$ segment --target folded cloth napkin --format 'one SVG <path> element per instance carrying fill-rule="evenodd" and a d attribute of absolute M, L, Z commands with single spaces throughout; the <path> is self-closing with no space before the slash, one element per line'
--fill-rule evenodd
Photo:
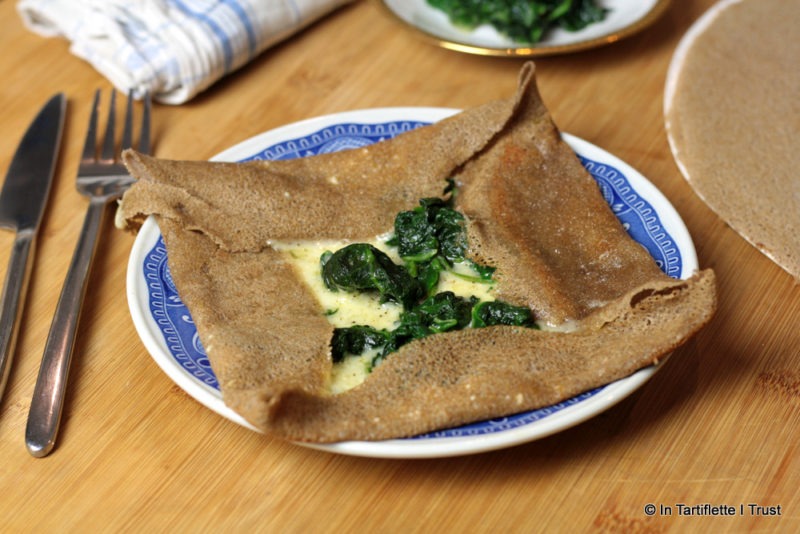
<path fill-rule="evenodd" d="M 187 101 L 223 76 L 239 68 L 268 47 L 283 39 L 337 7 L 352 0 L 21 0 L 17 5 L 18 12 L 28 28 L 44 36 L 61 36 L 71 41 L 71 51 L 91 64 L 122 91 L 132 90 L 138 98 L 149 90 L 156 100 L 170 104 L 180 104 Z"/>

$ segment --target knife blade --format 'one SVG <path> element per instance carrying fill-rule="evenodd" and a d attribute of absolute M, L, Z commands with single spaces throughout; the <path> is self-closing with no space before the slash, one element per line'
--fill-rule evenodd
<path fill-rule="evenodd" d="M 13 357 L 19 325 L 32 265 L 29 258 L 34 248 L 39 226 L 48 197 L 60 144 L 66 105 L 66 99 L 63 93 L 57 93 L 43 106 L 26 131 L 13 157 L 0 193 L 0 228 L 10 229 L 17 234 L 11 252 L 0 302 L 0 399 L 4 391 Z"/>

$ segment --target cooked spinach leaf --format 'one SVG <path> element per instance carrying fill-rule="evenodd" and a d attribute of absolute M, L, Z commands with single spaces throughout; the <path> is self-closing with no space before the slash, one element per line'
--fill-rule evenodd
<path fill-rule="evenodd" d="M 578 31 L 593 23 L 603 20 L 610 9 L 599 7 L 594 0 L 575 0 L 572 2 L 562 2 L 566 4 L 572 4 L 572 6 L 565 9 L 563 15 L 558 18 L 558 22 L 561 27 L 569 31 Z"/>
<path fill-rule="evenodd" d="M 471 29 L 481 24 L 490 24 L 500 33 L 517 42 L 526 43 L 535 43 L 541 40 L 545 33 L 552 28 L 560 27 L 570 31 L 577 31 L 592 23 L 603 20 L 608 10 L 597 5 L 596 0 L 427 0 L 430 5 L 446 13 L 453 24 Z"/>
<path fill-rule="evenodd" d="M 478 274 L 480 279 L 484 281 L 491 281 L 496 268 L 491 266 L 480 265 L 474 262 L 471 262 L 471 266 Z"/>
<path fill-rule="evenodd" d="M 454 271 L 451 271 L 453 275 L 465 280 L 478 283 L 494 283 L 493 276 L 496 269 L 494 267 L 481 265 L 469 260 L 465 260 L 476 274 L 477 275 L 471 275 Z"/>
<path fill-rule="evenodd" d="M 396 351 L 403 345 L 413 340 L 422 338 L 431 334 L 464 328 L 470 324 L 472 307 L 479 301 L 474 296 L 468 299 L 456 296 L 453 292 L 447 291 L 430 297 L 414 308 L 401 314 L 400 323 L 395 329 L 389 332 L 388 340 L 381 354 L 375 357 L 372 363 L 373 367 L 378 364 L 389 354 Z"/>
<path fill-rule="evenodd" d="M 418 278 L 427 291 L 427 295 L 432 295 L 438 283 L 440 272 L 451 269 L 453 263 L 466 261 L 477 268 L 480 278 L 473 278 L 474 281 L 491 282 L 491 273 L 495 269 L 488 267 L 480 267 L 465 258 L 468 246 L 464 215 L 450 207 L 449 202 L 438 198 L 424 198 L 419 201 L 420 205 L 411 210 L 401 212 L 396 216 L 394 225 L 395 235 L 387 244 L 398 248 L 398 253 L 404 261 L 411 275 Z"/>
<path fill-rule="evenodd" d="M 502 301 L 487 301 L 479 303 L 472 308 L 472 328 L 478 328 L 497 325 L 524 326 L 536 328 L 531 311 L 528 307 L 522 306 L 515 306 Z"/>
<path fill-rule="evenodd" d="M 420 209 L 409 211 L 404 211 L 398 214 L 395 219 L 395 235 L 399 254 L 405 261 L 416 263 L 429 260 L 438 253 L 439 242 L 437 238 L 435 229 L 428 219 L 428 214 Z"/>
<path fill-rule="evenodd" d="M 344 290 L 349 291 L 362 291 L 377 290 L 384 301 L 393 300 L 408 308 L 413 307 L 425 293 L 420 282 L 410 275 L 404 267 L 396 264 L 383 252 L 369 244 L 351 244 L 333 253 L 326 253 L 321 256 L 322 270 L 322 277 L 326 287 L 332 291 Z"/>
<path fill-rule="evenodd" d="M 439 257 L 434 257 L 429 261 L 419 264 L 409 264 L 409 268 L 424 287 L 426 295 L 432 295 L 435 291 L 442 271 L 448 270 L 449 266 Z"/>
<path fill-rule="evenodd" d="M 369 349 L 385 346 L 389 338 L 388 332 L 384 330 L 379 330 L 366 325 L 356 325 L 351 327 L 334 329 L 333 337 L 331 342 L 332 358 L 334 363 L 341 362 L 346 354 L 353 354 L 358 355 Z"/>
<path fill-rule="evenodd" d="M 433 219 L 432 223 L 436 231 L 436 235 L 439 242 L 439 253 L 450 262 L 454 262 L 463 260 L 466 254 L 468 246 L 466 232 L 464 225 L 465 219 L 463 215 L 455 210 L 449 207 L 440 199 L 435 199 L 439 203 L 430 203 L 425 206 L 429 214 Z"/>
<path fill-rule="evenodd" d="M 415 308 L 401 315 L 401 324 L 410 324 L 426 326 L 433 333 L 442 332 L 453 329 L 460 329 L 465 327 L 471 322 L 471 309 L 478 300 L 475 296 L 468 299 L 456 295 L 450 291 L 445 291 L 428 298 Z"/>
<path fill-rule="evenodd" d="M 420 200 L 420 205 L 412 210 L 400 212 L 395 219 L 395 236 L 388 244 L 398 246 L 398 254 L 408 263 L 418 263 L 426 261 L 439 254 L 451 262 L 463 259 L 467 249 L 467 243 L 464 225 L 464 216 L 450 207 L 444 200 L 437 198 L 426 198 Z"/>

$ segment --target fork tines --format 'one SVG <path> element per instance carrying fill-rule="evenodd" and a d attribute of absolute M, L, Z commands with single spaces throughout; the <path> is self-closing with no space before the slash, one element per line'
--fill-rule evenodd
<path fill-rule="evenodd" d="M 116 150 L 115 138 L 116 123 L 115 119 L 116 99 L 116 89 L 112 89 L 110 95 L 109 110 L 99 158 L 97 158 L 97 134 L 98 112 L 101 93 L 101 89 L 97 89 L 94 96 L 91 113 L 81 160 L 81 165 L 101 163 L 106 165 L 117 162 L 122 151 L 129 148 L 133 148 L 133 90 L 129 91 L 126 107 L 122 138 L 119 150 Z M 146 92 L 143 98 L 143 110 L 138 147 L 138 151 L 148 155 L 150 149 L 150 122 L 151 102 L 150 93 Z"/>

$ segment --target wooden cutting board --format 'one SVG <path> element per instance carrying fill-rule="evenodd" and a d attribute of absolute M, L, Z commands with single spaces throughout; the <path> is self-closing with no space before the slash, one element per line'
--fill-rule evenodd
<path fill-rule="evenodd" d="M 672 51 L 687 28 L 712 4 L 712 0 L 689 0 L 675 4 L 648 30 L 601 48 L 536 60 L 542 94 L 560 128 L 621 157 L 652 181 L 678 210 L 694 240 L 701 266 L 715 269 L 719 282 L 720 307 L 712 323 L 678 351 L 645 386 L 610 410 L 571 429 L 528 444 L 484 454 L 435 460 L 383 460 L 336 455 L 291 444 L 244 429 L 203 407 L 172 382 L 150 358 L 132 325 L 125 296 L 125 272 L 134 237 L 109 227 L 104 230 L 82 319 L 58 447 L 45 459 L 33 459 L 24 448 L 25 421 L 45 339 L 87 202 L 75 192 L 74 179 L 93 91 L 109 83 L 69 52 L 67 42 L 35 36 L 23 27 L 11 2 L 0 2 L 0 118 L 0 170 L 6 169 L 24 129 L 37 109 L 54 91 L 66 91 L 69 101 L 63 148 L 38 248 L 15 361 L 0 408 L 0 530 L 7 532 L 53 531 L 374 532 L 589 532 L 796 531 L 800 526 L 800 465 L 797 444 L 800 440 L 800 289 L 795 281 L 731 230 L 697 197 L 679 173 L 666 140 L 662 111 L 663 86 Z M 376 2 L 362 1 L 342 9 L 267 52 L 183 106 L 154 106 L 155 155 L 185 159 L 205 159 L 254 134 L 297 120 L 345 110 L 390 106 L 468 107 L 511 93 L 522 60 L 465 55 L 435 47 L 387 16 Z M 0 268 L 5 272 L 12 235 L 0 231 Z"/>

